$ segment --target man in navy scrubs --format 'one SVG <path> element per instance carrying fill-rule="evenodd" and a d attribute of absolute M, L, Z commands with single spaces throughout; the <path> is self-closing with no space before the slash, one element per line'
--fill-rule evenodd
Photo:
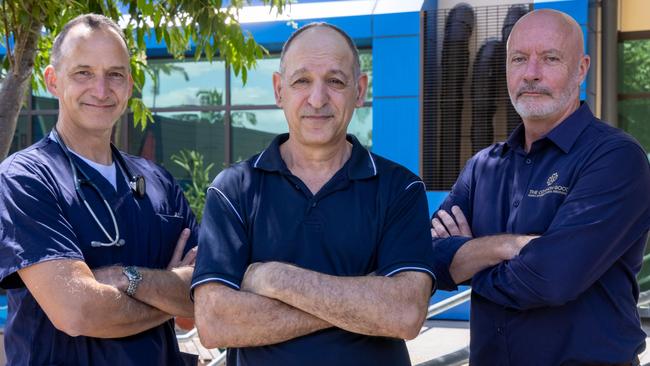
<path fill-rule="evenodd" d="M 650 170 L 646 154 L 633 138 L 595 118 L 587 105 L 579 102 L 579 87 L 587 72 L 591 60 L 584 53 L 582 32 L 578 24 L 566 14 L 550 10 L 537 10 L 523 17 L 515 25 L 507 44 L 507 78 L 510 97 L 523 122 L 506 141 L 486 148 L 470 159 L 432 223 L 435 249 L 440 267 L 437 272 L 440 288 L 454 289 L 456 284 L 472 279 L 470 364 L 478 365 L 638 365 L 637 355 L 645 348 L 645 338 L 636 308 L 639 291 L 635 278 L 641 267 L 650 221 Z"/>
<path fill-rule="evenodd" d="M 347 34 L 327 24 L 315 23 L 297 30 L 286 43 L 282 52 L 280 70 L 273 77 L 276 102 L 284 110 L 290 133 L 278 136 L 262 153 L 221 172 L 209 189 L 200 235 L 196 267 L 192 282 L 197 326 L 202 343 L 208 347 L 229 347 L 228 365 L 411 365 L 404 340 L 417 337 L 425 317 L 433 279 L 429 263 L 432 253 L 424 185 L 418 177 L 404 168 L 367 151 L 353 135 L 345 135 L 354 110 L 363 105 L 369 78 L 360 71 L 357 49 Z"/>
<path fill-rule="evenodd" d="M 8 365 L 181 365 L 182 361 L 176 341 L 172 316 L 177 315 L 192 316 L 193 312 L 188 290 L 192 272 L 193 250 L 188 252 L 187 243 L 194 243 L 195 219 L 181 190 L 168 172 L 148 161 L 112 150 L 110 142 L 112 128 L 125 109 L 132 90 L 128 50 L 123 34 L 117 25 L 105 16 L 85 15 L 72 20 L 57 37 L 52 50 L 52 64 L 44 71 L 48 90 L 59 99 L 59 114 L 55 132 L 38 143 L 7 158 L 0 166 L 0 278 L 2 287 L 8 288 L 9 315 L 4 334 Z M 136 186 L 142 178 L 135 179 L 132 175 L 142 176 L 146 183 L 146 193 Z"/>

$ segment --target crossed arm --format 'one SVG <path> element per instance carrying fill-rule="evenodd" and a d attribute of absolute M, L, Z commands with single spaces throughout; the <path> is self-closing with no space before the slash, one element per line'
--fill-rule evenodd
<path fill-rule="evenodd" d="M 425 318 L 432 282 L 428 274 L 417 272 L 403 272 L 391 277 L 368 276 L 360 277 L 339 277 L 322 274 L 279 262 L 253 263 L 247 271 L 242 284 L 242 291 L 236 291 L 214 282 L 199 286 L 195 292 L 195 308 L 197 327 L 203 344 L 207 347 L 242 347 L 274 344 L 334 326 L 353 332 L 370 335 L 410 339 L 417 335 Z"/>
<path fill-rule="evenodd" d="M 156 326 L 168 320 L 175 315 L 192 315 L 192 306 L 187 294 L 192 271 L 190 264 L 194 260 L 195 250 L 191 251 L 181 260 L 182 251 L 189 236 L 189 229 L 185 229 L 178 240 L 176 249 L 167 271 L 142 269 L 143 279 L 133 299 L 124 293 L 128 283 L 120 266 L 113 266 L 91 271 L 84 261 L 68 259 L 47 261 L 32 265 L 17 272 L 29 290 L 56 328 L 72 336 L 81 335 L 102 338 L 116 338 L 136 334 Z"/>
<path fill-rule="evenodd" d="M 504 261 L 509 260 L 518 255 L 522 248 L 538 236 L 505 234 L 474 238 L 471 229 L 463 212 L 458 206 L 452 206 L 451 213 L 440 209 L 432 220 L 432 227 L 431 231 L 433 239 L 442 239 L 454 236 L 472 238 L 462 245 L 455 254 L 449 268 L 449 272 L 456 285 L 471 279 L 477 273 L 488 267 L 494 266 Z"/>

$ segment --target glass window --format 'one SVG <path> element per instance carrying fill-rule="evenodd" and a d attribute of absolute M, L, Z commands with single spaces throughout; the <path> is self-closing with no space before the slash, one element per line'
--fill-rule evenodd
<path fill-rule="evenodd" d="M 48 134 L 53 128 L 57 121 L 58 117 L 57 115 L 32 115 L 32 141 L 34 142 L 38 141 Z"/>
<path fill-rule="evenodd" d="M 32 90 L 32 109 L 39 110 L 45 110 L 58 109 L 58 99 L 51 95 L 47 90 L 43 90 L 37 89 L 39 90 Z"/>
<path fill-rule="evenodd" d="M 233 153 L 232 158 L 234 162 L 240 161 L 244 160 L 266 148 L 275 136 L 281 133 L 289 132 L 283 110 L 277 109 L 272 110 L 259 110 L 237 111 L 233 112 L 232 134 L 233 142 L 232 141 Z"/>
<path fill-rule="evenodd" d="M 132 115 L 129 116 L 128 129 L 129 127 L 128 149 L 129 153 L 141 156 L 162 165 L 177 179 L 184 180 L 189 178 L 188 174 L 172 160 L 172 155 L 178 155 L 181 150 L 195 150 L 203 155 L 205 164 L 214 163 L 215 168 L 210 173 L 214 175 L 224 168 L 224 112 L 202 112 L 194 111 L 189 112 L 157 113 L 154 117 L 155 122 L 148 124 L 144 130 L 133 126 Z"/>
<path fill-rule="evenodd" d="M 372 148 L 372 107 L 363 107 L 356 109 L 349 126 L 348 127 L 348 133 L 355 135 L 361 144 L 368 148 Z"/>
<path fill-rule="evenodd" d="M 366 96 L 366 101 L 372 101 L 373 97 L 373 90 L 372 85 L 373 87 L 372 62 L 372 55 L 371 50 L 359 50 L 360 63 L 361 71 L 366 73 L 368 76 L 368 90 Z"/>
<path fill-rule="evenodd" d="M 207 61 L 186 61 L 150 60 L 149 65 L 155 77 L 153 79 L 150 74 L 146 73 L 145 83 L 142 93 L 142 98 L 145 104 L 151 109 L 167 107 L 201 106 L 210 105 L 220 106 L 224 104 L 225 77 L 225 65 L 223 61 L 215 61 L 211 63 Z"/>
<path fill-rule="evenodd" d="M 650 40 L 629 40 L 619 44 L 619 123 L 620 127 L 632 135 L 640 142 L 647 152 L 650 151 L 650 123 L 647 122 L 648 111 L 650 110 L 650 59 L 647 54 L 650 54 Z"/>
<path fill-rule="evenodd" d="M 23 115 L 19 115 L 16 128 L 11 145 L 9 152 L 10 155 L 16 152 L 29 146 L 31 143 L 28 139 L 28 121 L 27 117 Z"/>
<path fill-rule="evenodd" d="M 236 77 L 231 69 L 232 105 L 275 105 L 275 100 L 272 82 L 272 76 L 274 72 L 278 71 L 280 62 L 279 55 L 259 60 L 258 60 L 256 68 L 248 71 L 248 77 L 246 85 L 244 86 L 240 77 Z"/>

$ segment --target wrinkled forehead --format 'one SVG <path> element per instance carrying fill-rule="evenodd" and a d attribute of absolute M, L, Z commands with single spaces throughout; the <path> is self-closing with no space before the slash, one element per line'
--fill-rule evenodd
<path fill-rule="evenodd" d="M 353 71 L 354 57 L 345 38 L 335 31 L 325 27 L 316 27 L 306 31 L 295 39 L 285 55 L 284 63 L 285 71 L 290 73 L 296 70 L 316 66 L 339 69 L 351 75 Z"/>

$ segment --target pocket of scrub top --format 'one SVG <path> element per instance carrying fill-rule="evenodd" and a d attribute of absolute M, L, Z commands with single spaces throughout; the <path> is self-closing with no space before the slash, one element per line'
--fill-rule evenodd
<path fill-rule="evenodd" d="M 176 215 L 157 214 L 159 221 L 160 228 L 159 232 L 160 238 L 159 237 L 161 250 L 160 255 L 164 266 L 166 266 L 171 258 L 181 232 L 184 229 L 183 224 L 184 219 L 182 216 Z"/>

